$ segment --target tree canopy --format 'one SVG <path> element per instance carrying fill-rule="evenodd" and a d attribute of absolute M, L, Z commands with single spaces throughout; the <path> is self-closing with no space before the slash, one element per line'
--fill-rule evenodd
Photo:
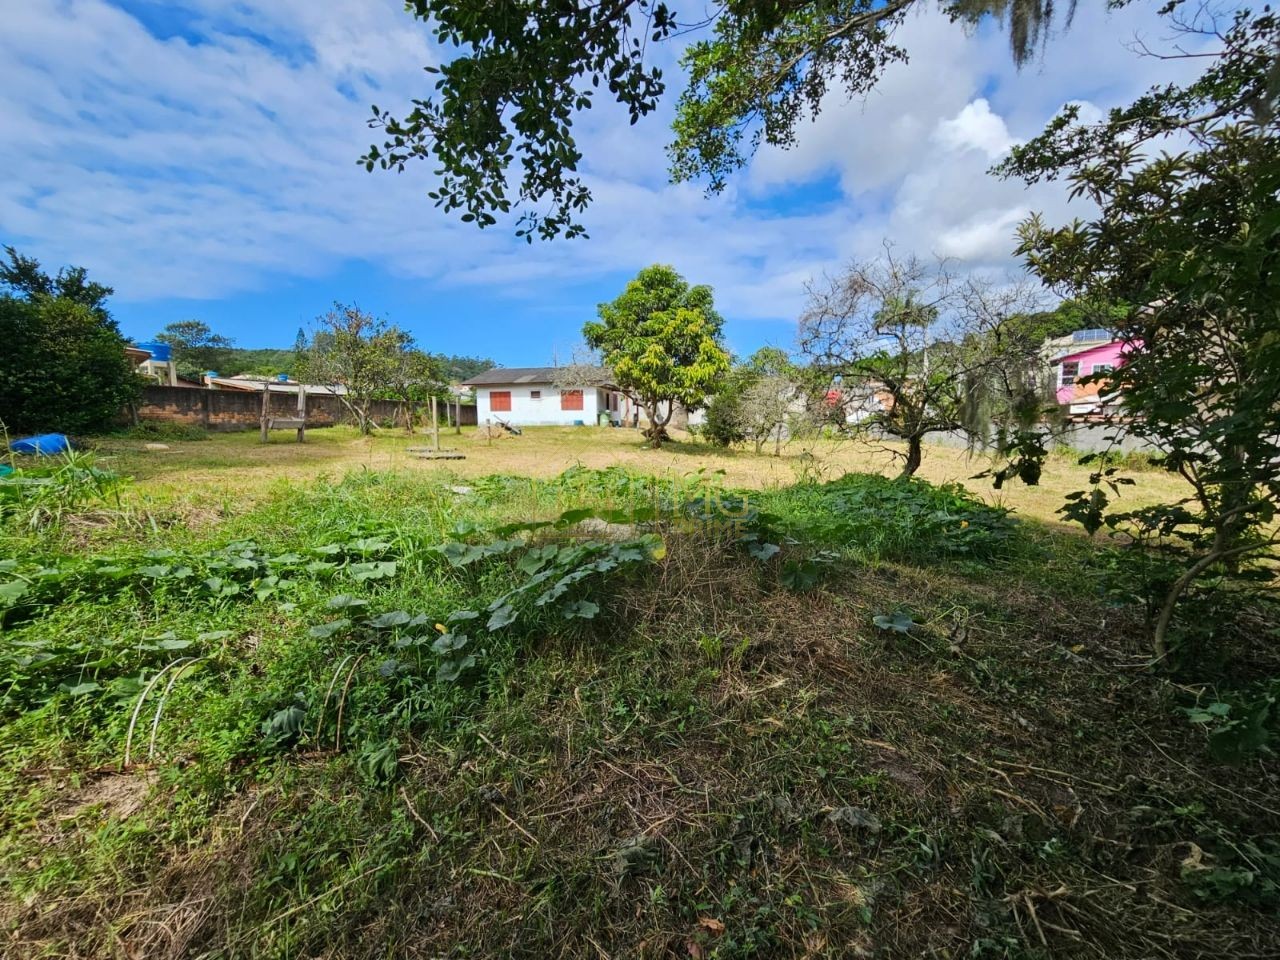
<path fill-rule="evenodd" d="M 1242 558 L 1275 555 L 1277 537 L 1271 525 L 1280 507 L 1280 156 L 1280 71 L 1277 42 L 1280 23 L 1267 7 L 1260 14 L 1239 9 L 1219 24 L 1207 8 L 1198 8 L 1181 26 L 1215 39 L 1205 71 L 1190 84 L 1160 86 L 1096 123 L 1082 123 L 1078 109 L 1069 106 L 1039 137 L 1015 149 L 1001 172 L 1031 180 L 1061 177 L 1096 206 L 1096 216 L 1057 227 L 1035 216 L 1022 225 L 1020 250 L 1032 272 L 1059 291 L 1091 300 L 1131 305 L 1115 323 L 1126 346 L 1126 363 L 1105 376 L 1122 399 L 1122 412 L 1109 419 L 1115 434 L 1141 437 L 1164 453 L 1163 464 L 1187 479 L 1189 494 L 1183 501 L 1138 511 L 1113 510 L 1110 470 L 1095 473 L 1093 490 L 1076 493 L 1066 512 L 1093 531 L 1106 523 L 1139 538 L 1162 537 L 1168 550 L 1191 551 L 1158 607 L 1152 633 L 1157 654 L 1166 654 L 1174 605 L 1196 578 L 1212 571 L 1236 573 Z"/>
<path fill-rule="evenodd" d="M 0 286 L 9 289 L 12 294 L 28 301 L 33 301 L 40 297 L 58 298 L 79 304 L 91 310 L 105 322 L 111 318 L 105 306 L 107 300 L 114 292 L 112 287 L 88 279 L 87 269 L 76 266 L 64 266 L 53 276 L 44 270 L 37 259 L 22 255 L 14 247 L 7 245 L 3 248 L 8 262 L 0 262 Z"/>
<path fill-rule="evenodd" d="M 64 267 L 55 275 L 46 274 L 37 260 L 23 256 L 11 247 L 5 247 L 8 260 L 0 270 L 0 342 L 0 415 L 8 431 L 85 433 L 108 429 L 125 405 L 136 399 L 140 384 L 124 351 L 125 342 L 105 306 L 112 288 L 89 280 L 83 267 Z"/>
<path fill-rule="evenodd" d="M 715 311 L 711 287 L 700 285 L 692 286 L 671 266 L 655 265 L 642 269 L 616 300 L 598 306 L 599 320 L 584 325 L 584 338 L 590 347 L 599 350 L 618 387 L 632 397 L 646 412 L 652 446 L 659 447 L 675 404 L 697 409 L 714 391 L 717 379 L 729 369 L 729 356 L 721 344 L 722 317 Z"/>
<path fill-rule="evenodd" d="M 299 376 L 312 382 L 342 389 L 337 395 L 354 417 L 361 432 L 368 433 L 375 427 L 370 410 L 374 399 L 387 398 L 410 402 L 424 400 L 442 388 L 439 364 L 435 358 L 419 350 L 410 334 L 354 306 L 335 303 L 332 309 L 317 319 L 317 328 L 300 362 Z"/>
<path fill-rule="evenodd" d="M 922 463 L 924 438 L 933 433 L 957 433 L 984 444 L 992 432 L 1040 412 L 1042 393 L 1038 375 L 1041 338 L 1025 321 L 1035 303 L 1035 292 L 1022 285 L 956 277 L 946 262 L 931 262 L 915 256 L 899 257 L 889 249 L 878 259 L 852 263 L 838 275 L 810 285 L 808 304 L 799 324 L 801 348 L 817 367 L 834 376 L 847 419 L 855 428 L 880 433 L 906 442 L 902 475 L 912 476 Z"/>
<path fill-rule="evenodd" d="M 656 108 L 667 87 L 661 69 L 648 61 L 649 45 L 709 29 L 711 36 L 691 44 L 683 57 L 690 81 L 678 102 L 671 153 L 671 175 L 678 180 L 704 179 L 716 191 L 762 141 L 786 147 L 794 142 L 798 123 L 819 111 L 824 95 L 835 87 L 854 97 L 871 91 L 888 64 L 906 59 L 909 51 L 895 43 L 895 31 L 909 11 L 926 0 L 798 0 L 786 3 L 736 0 L 683 17 L 663 0 L 603 0 L 597 3 L 533 0 L 488 3 L 475 0 L 408 0 L 407 11 L 427 24 L 441 47 L 459 52 L 449 63 L 424 68 L 437 78 L 433 89 L 403 113 L 373 105 L 370 125 L 385 136 L 359 159 L 366 168 L 402 171 L 413 160 L 432 158 L 440 181 L 428 195 L 446 212 L 460 211 L 461 220 L 486 227 L 519 208 L 517 234 L 527 239 L 584 236 L 580 218 L 592 196 L 578 169 L 583 156 L 573 133 L 574 116 L 607 95 L 625 110 L 633 124 Z M 1014 60 L 1023 63 L 1046 37 L 1055 12 L 1054 0 L 953 0 L 942 5 L 961 29 L 993 16 L 1007 22 Z"/>
<path fill-rule="evenodd" d="M 169 344 L 173 350 L 173 359 L 182 374 L 197 380 L 207 371 L 215 370 L 225 375 L 231 375 L 225 368 L 225 363 L 234 340 L 213 332 L 209 325 L 200 320 L 190 319 L 170 323 L 154 338 L 159 342 Z"/>
<path fill-rule="evenodd" d="M 784 435 L 793 435 L 798 428 L 809 427 L 807 381 L 811 372 L 798 368 L 784 350 L 774 347 L 762 347 L 741 363 L 737 363 L 721 381 L 707 409 L 704 434 L 709 441 L 720 446 L 730 446 L 737 442 L 752 441 L 758 454 L 769 439 L 775 442 L 775 455 L 779 454 Z"/>

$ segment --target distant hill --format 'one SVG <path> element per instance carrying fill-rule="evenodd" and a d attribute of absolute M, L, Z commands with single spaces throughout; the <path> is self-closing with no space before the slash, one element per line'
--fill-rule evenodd
<path fill-rule="evenodd" d="M 235 376 L 243 374 L 262 376 L 274 376 L 280 374 L 295 375 L 299 357 L 294 349 L 250 349 L 233 347 L 219 349 L 213 354 L 211 367 L 204 369 L 214 369 L 222 376 Z M 437 354 L 453 381 L 464 380 L 494 366 L 493 361 L 485 358 Z M 198 379 L 205 371 L 184 363 L 180 356 L 176 365 L 182 375 Z"/>

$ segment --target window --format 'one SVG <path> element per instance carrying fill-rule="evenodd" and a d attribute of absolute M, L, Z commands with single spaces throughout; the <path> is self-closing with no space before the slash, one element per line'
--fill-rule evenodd
<path fill-rule="evenodd" d="M 583 390 L 560 390 L 561 409 L 567 411 L 580 411 L 584 409 Z"/>
<path fill-rule="evenodd" d="M 1079 375 L 1079 369 L 1080 365 L 1078 361 L 1064 361 L 1061 365 L 1061 371 L 1060 386 L 1067 386 L 1073 384 Z"/>
<path fill-rule="evenodd" d="M 511 405 L 511 392 L 491 390 L 489 394 L 490 404 L 490 408 L 492 412 L 510 412 L 512 408 Z"/>
<path fill-rule="evenodd" d="M 1092 373 L 1097 374 L 1102 374 L 1111 373 L 1114 369 L 1114 365 L 1109 363 L 1094 364 L 1092 368 Z"/>
<path fill-rule="evenodd" d="M 537 400 L 541 398 L 541 390 L 530 390 L 530 399 Z"/>

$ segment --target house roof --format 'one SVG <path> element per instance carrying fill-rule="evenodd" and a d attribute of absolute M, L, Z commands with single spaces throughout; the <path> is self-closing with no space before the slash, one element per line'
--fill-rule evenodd
<path fill-rule="evenodd" d="M 1053 365 L 1059 365 L 1064 362 L 1073 361 L 1088 357 L 1106 354 L 1112 348 L 1120 344 L 1120 354 L 1129 353 L 1128 349 L 1119 340 L 1111 340 L 1090 347 L 1060 356 L 1053 361 Z"/>
<path fill-rule="evenodd" d="M 300 384 L 293 380 L 283 382 L 275 380 L 257 379 L 246 377 L 209 377 L 209 383 L 219 388 L 261 393 L 265 385 L 269 392 L 297 395 L 299 386 L 304 387 L 307 393 L 313 395 L 321 395 L 325 394 L 342 395 L 346 394 L 346 388 L 341 385 Z"/>
<path fill-rule="evenodd" d="M 1108 344 L 1115 341 L 1116 337 L 1111 331 L 1101 328 L 1089 328 L 1074 331 L 1065 335 L 1046 339 L 1041 348 L 1043 355 L 1052 363 L 1058 363 L 1062 357 L 1085 351 L 1094 347 Z"/>
<path fill-rule="evenodd" d="M 610 381 L 612 375 L 608 369 L 603 367 L 559 367 L 503 368 L 498 367 L 488 370 L 462 382 L 462 386 L 516 385 L 553 384 L 566 382 L 566 377 L 571 377 L 576 381 L 580 380 L 586 383 L 604 384 Z"/>

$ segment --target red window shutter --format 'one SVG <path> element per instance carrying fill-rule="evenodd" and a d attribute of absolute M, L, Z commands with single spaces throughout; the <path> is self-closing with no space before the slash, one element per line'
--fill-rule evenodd
<path fill-rule="evenodd" d="M 507 412 L 511 411 L 511 391 L 490 391 L 490 409 L 494 412 Z"/>
<path fill-rule="evenodd" d="M 583 390 L 563 390 L 560 392 L 561 404 L 561 409 L 567 411 L 580 411 L 584 409 Z"/>

